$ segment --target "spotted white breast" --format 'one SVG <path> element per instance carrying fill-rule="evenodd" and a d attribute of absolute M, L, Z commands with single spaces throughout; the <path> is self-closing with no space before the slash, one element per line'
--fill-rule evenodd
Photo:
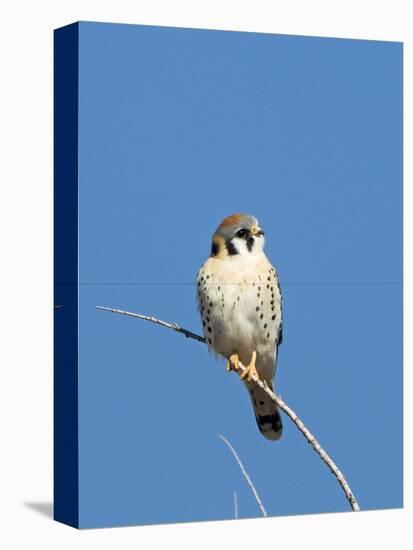
<path fill-rule="evenodd" d="M 248 214 L 238 213 L 226 217 L 218 226 L 212 237 L 211 254 L 202 267 L 197 277 L 198 294 L 198 304 L 202 320 L 204 336 L 210 349 L 228 359 L 235 369 L 239 360 L 247 367 L 242 376 L 251 400 L 259 430 L 268 440 L 278 440 L 282 433 L 282 423 L 278 408 L 267 393 L 253 382 L 251 373 L 267 383 L 270 388 L 274 390 L 272 380 L 275 373 L 278 346 L 282 337 L 282 318 L 281 295 L 276 272 L 264 254 L 264 232 L 255 217 Z"/>
<path fill-rule="evenodd" d="M 281 295 L 276 272 L 269 262 L 264 253 L 248 256 L 237 255 L 223 259 L 209 257 L 200 270 L 197 277 L 198 293 L 198 304 L 203 325 L 203 332 L 209 347 L 215 352 L 227 358 L 236 352 L 244 365 L 248 364 L 253 350 L 257 351 L 257 361 L 256 366 L 259 376 L 270 384 L 274 374 L 277 346 L 281 341 L 282 317 Z"/>

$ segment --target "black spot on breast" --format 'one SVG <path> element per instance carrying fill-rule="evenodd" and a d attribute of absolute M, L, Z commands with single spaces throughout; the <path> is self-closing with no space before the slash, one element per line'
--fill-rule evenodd
<path fill-rule="evenodd" d="M 219 292 L 221 288 L 222 287 L 218 286 L 218 290 Z"/>
<path fill-rule="evenodd" d="M 210 334 L 212 331 L 211 327 L 209 326 L 208 325 L 207 329 Z"/>
<path fill-rule="evenodd" d="M 275 314 L 272 316 L 272 320 L 275 320 L 276 316 L 276 314 Z"/>
<path fill-rule="evenodd" d="M 270 281 L 271 281 L 271 277 L 267 277 L 267 280 Z"/>
<path fill-rule="evenodd" d="M 270 337 L 270 333 L 267 333 L 267 339 L 271 338 Z"/>
<path fill-rule="evenodd" d="M 262 321 L 263 317 L 263 313 L 260 314 L 260 318 Z"/>
<path fill-rule="evenodd" d="M 267 327 L 267 323 L 264 324 L 264 329 L 268 328 Z"/>
<path fill-rule="evenodd" d="M 209 324 L 210 320 L 210 319 L 207 315 L 206 320 Z"/>
<path fill-rule="evenodd" d="M 206 278 L 209 279 L 210 277 L 210 275 L 207 275 Z"/>
<path fill-rule="evenodd" d="M 260 285 L 259 287 L 258 285 L 258 291 L 262 290 L 261 289 Z"/>
<path fill-rule="evenodd" d="M 256 309 L 257 313 L 258 312 L 260 308 L 257 306 Z"/>

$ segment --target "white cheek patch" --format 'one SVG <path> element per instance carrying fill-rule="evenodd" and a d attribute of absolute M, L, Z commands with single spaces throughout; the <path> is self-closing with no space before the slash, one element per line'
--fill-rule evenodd
<path fill-rule="evenodd" d="M 239 243 L 239 239 L 234 238 L 226 242 L 226 248 L 229 256 L 232 257 L 237 257 L 240 253 Z"/>
<path fill-rule="evenodd" d="M 237 251 L 239 255 L 245 256 L 248 255 L 248 256 L 258 254 L 262 252 L 264 244 L 264 238 L 255 236 L 253 245 L 250 251 L 247 245 L 247 240 L 235 237 L 231 241 L 232 245 L 234 246 Z"/>
<path fill-rule="evenodd" d="M 256 236 L 255 239 L 255 241 L 253 249 L 254 252 L 254 248 L 256 253 L 260 253 L 262 252 L 264 247 L 265 239 L 263 235 L 260 236 Z"/>
<path fill-rule="evenodd" d="M 240 255 L 245 255 L 249 253 L 247 248 L 245 239 L 242 239 L 236 237 L 232 239 L 232 242 L 235 247 Z"/>

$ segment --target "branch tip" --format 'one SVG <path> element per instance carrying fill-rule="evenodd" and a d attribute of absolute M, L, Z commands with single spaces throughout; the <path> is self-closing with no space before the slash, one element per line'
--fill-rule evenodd
<path fill-rule="evenodd" d="M 335 476 L 354 512 L 360 510 L 358 503 L 347 482 L 343 474 L 327 453 L 321 446 L 313 435 L 299 418 L 295 412 L 287 405 L 283 399 L 270 390 L 267 383 L 260 380 L 253 376 L 252 381 L 263 390 L 290 419 L 295 425 L 322 460 Z M 197 341 L 206 344 L 206 340 L 197 334 L 187 330 L 174 323 L 169 323 L 156 318 L 118 309 L 101 306 L 96 306 L 97 309 L 145 320 L 165 327 L 171 329 Z M 233 453 L 241 467 L 241 462 L 237 456 L 236 452 L 228 441 L 220 434 L 217 435 L 227 444 Z M 236 372 L 239 376 L 247 369 L 240 361 L 239 368 Z"/>

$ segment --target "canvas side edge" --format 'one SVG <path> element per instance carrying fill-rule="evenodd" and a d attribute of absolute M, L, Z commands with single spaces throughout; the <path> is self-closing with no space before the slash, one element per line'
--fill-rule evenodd
<path fill-rule="evenodd" d="M 79 56 L 79 25 L 77 23 L 58 29 L 54 33 L 54 430 L 54 520 L 79 528 L 79 473 L 78 438 L 78 179 L 78 78 Z"/>

